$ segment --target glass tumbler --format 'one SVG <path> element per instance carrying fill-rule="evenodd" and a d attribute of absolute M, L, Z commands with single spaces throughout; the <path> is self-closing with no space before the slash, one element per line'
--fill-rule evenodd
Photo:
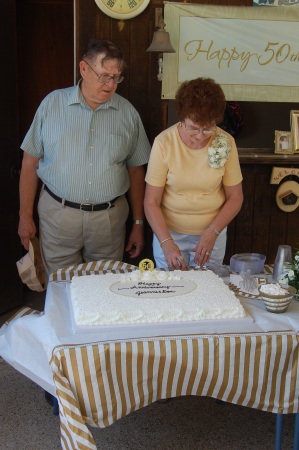
<path fill-rule="evenodd" d="M 278 279 L 283 272 L 284 264 L 287 262 L 292 262 L 292 247 L 289 245 L 279 245 L 277 253 L 274 264 L 272 279 L 274 281 L 278 281 Z"/>

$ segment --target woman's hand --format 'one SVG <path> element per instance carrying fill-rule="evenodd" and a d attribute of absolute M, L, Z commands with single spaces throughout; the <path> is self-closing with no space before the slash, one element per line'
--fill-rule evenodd
<path fill-rule="evenodd" d="M 178 246 L 176 245 L 172 239 L 165 241 L 162 245 L 162 249 L 164 253 L 166 262 L 170 270 L 187 270 L 187 266 Z"/>
<path fill-rule="evenodd" d="M 201 234 L 200 239 L 197 245 L 192 251 L 196 252 L 195 253 L 194 262 L 199 266 L 203 266 L 204 264 L 209 262 L 212 251 L 217 237 L 215 233 L 209 228 L 208 228 Z"/>
<path fill-rule="evenodd" d="M 217 216 L 215 217 L 210 225 L 219 232 L 225 228 L 237 214 L 241 208 L 243 200 L 242 183 L 232 186 L 227 186 L 223 185 L 226 200 Z M 211 253 L 215 244 L 217 237 L 216 233 L 212 229 L 208 228 L 201 234 L 198 244 L 193 250 L 195 253 L 194 262 L 200 266 L 201 266 L 208 262 L 209 262 Z"/>
<path fill-rule="evenodd" d="M 147 184 L 146 187 L 145 198 L 144 202 L 145 214 L 152 229 L 161 243 L 161 247 L 164 253 L 166 262 L 170 270 L 187 270 L 187 266 L 182 256 L 179 248 L 170 237 L 169 231 L 166 225 L 161 209 L 161 201 L 165 187 L 157 187 Z"/>

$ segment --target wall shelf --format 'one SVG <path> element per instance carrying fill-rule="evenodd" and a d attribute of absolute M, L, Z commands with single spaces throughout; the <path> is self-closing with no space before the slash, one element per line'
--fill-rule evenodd
<path fill-rule="evenodd" d="M 267 165 L 271 164 L 275 165 L 279 164 L 288 165 L 299 165 L 299 153 L 293 154 L 275 154 L 274 150 L 270 149 L 256 148 L 238 148 L 239 159 L 241 164 L 263 164 Z"/>

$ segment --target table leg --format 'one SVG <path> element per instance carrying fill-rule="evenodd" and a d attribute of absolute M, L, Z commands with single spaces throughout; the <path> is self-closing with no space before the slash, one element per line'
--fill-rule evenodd
<path fill-rule="evenodd" d="M 282 425 L 283 415 L 281 414 L 277 414 L 276 419 L 276 435 L 275 446 L 275 450 L 281 450 L 281 446 L 282 430 Z"/>
<path fill-rule="evenodd" d="M 294 443 L 293 450 L 299 450 L 299 413 L 296 413 L 295 422 L 294 440 Z"/>
<path fill-rule="evenodd" d="M 59 415 L 59 406 L 58 401 L 56 397 L 54 397 L 53 413 L 53 415 L 57 415 L 55 416 Z"/>

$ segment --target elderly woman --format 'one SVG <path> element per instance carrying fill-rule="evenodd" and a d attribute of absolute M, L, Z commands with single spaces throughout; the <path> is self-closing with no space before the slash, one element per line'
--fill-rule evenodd
<path fill-rule="evenodd" d="M 240 210 L 243 201 L 242 178 L 236 145 L 233 137 L 217 126 L 223 119 L 226 103 L 224 94 L 219 84 L 208 78 L 200 78 L 183 83 L 176 93 L 176 109 L 180 122 L 165 130 L 155 139 L 151 153 L 146 178 L 145 211 L 147 219 L 154 233 L 153 250 L 157 268 L 181 269 L 186 270 L 188 266 L 203 265 L 210 263 L 222 264 L 225 252 L 227 226 Z"/>

